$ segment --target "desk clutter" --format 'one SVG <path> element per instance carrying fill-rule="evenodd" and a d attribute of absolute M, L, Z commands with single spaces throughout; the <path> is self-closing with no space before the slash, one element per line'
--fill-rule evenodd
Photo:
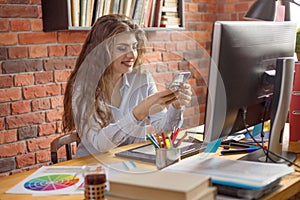
<path fill-rule="evenodd" d="M 242 151 L 249 149 L 256 149 L 255 145 L 246 134 L 239 134 L 229 137 L 224 140 L 220 139 L 207 145 L 203 153 L 181 159 L 182 155 L 182 151 L 189 151 L 185 148 L 199 149 L 203 144 L 197 140 L 192 140 L 185 134 L 178 138 L 185 138 L 181 141 L 170 137 L 169 146 L 167 141 L 163 142 L 162 139 L 169 139 L 166 137 L 158 137 L 154 135 L 149 135 L 151 144 L 137 146 L 129 150 L 120 152 L 129 157 L 133 155 L 134 158 L 144 161 L 156 161 L 156 165 L 159 170 L 151 170 L 142 168 L 133 161 L 114 162 L 105 164 L 97 164 L 104 167 L 105 175 L 105 180 L 100 183 L 98 180 L 90 179 L 89 186 L 85 184 L 86 182 L 84 171 L 88 165 L 82 166 L 46 166 L 42 167 L 6 192 L 10 194 L 30 194 L 34 196 L 73 195 L 81 195 L 88 199 L 95 196 L 94 191 L 99 191 L 98 199 L 115 200 L 183 200 L 218 199 L 220 195 L 224 195 L 229 198 L 258 199 L 276 190 L 280 187 L 280 182 L 283 177 L 294 172 L 294 169 L 284 164 L 278 164 L 227 159 L 225 155 L 228 154 L 228 149 L 222 150 L 227 152 L 221 156 L 212 156 L 211 152 L 216 152 L 220 145 L 224 147 L 233 148 Z M 252 132 L 258 140 L 262 139 L 260 131 L 263 125 L 255 126 Z M 160 160 L 160 165 L 159 167 L 156 160 Z M 159 141 L 156 146 L 156 141 Z"/>
<path fill-rule="evenodd" d="M 222 194 L 245 199 L 258 199 L 274 190 L 278 189 L 281 178 L 289 174 L 294 172 L 294 169 L 283 164 L 263 163 L 227 159 L 202 153 L 182 160 L 161 170 L 154 170 L 150 171 L 139 167 L 132 161 L 127 161 L 110 163 L 103 165 L 105 169 L 107 177 L 106 181 L 107 187 L 104 187 L 105 192 L 102 193 L 107 200 L 135 200 L 139 199 L 152 200 L 181 200 L 216 199 L 216 195 Z M 34 196 L 73 195 L 84 195 L 86 189 L 84 179 L 83 166 L 44 166 L 7 191 L 5 193 L 14 194 L 30 194 Z"/>

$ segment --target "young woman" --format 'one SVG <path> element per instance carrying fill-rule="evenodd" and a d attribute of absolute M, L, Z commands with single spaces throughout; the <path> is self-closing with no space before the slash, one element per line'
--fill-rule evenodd
<path fill-rule="evenodd" d="M 145 43 L 146 39 L 143 31 L 127 17 L 120 15 L 113 14 L 103 16 L 98 19 L 93 26 L 84 44 L 73 71 L 67 83 L 64 101 L 63 132 L 77 131 L 81 139 L 76 155 L 78 157 L 90 154 L 107 151 L 117 146 L 143 141 L 145 140 L 146 128 L 146 119 L 149 119 L 152 125 L 159 131 L 170 131 L 175 127 L 181 126 L 183 120 L 182 115 L 184 106 L 190 102 L 192 92 L 189 84 L 182 84 L 179 90 L 174 93 L 168 89 L 158 92 L 154 81 L 151 75 L 141 70 L 141 57 L 145 50 Z"/>

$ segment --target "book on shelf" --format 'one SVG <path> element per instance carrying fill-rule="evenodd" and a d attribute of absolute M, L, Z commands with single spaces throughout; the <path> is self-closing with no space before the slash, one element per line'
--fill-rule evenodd
<path fill-rule="evenodd" d="M 156 0 L 152 0 L 151 13 L 150 14 L 148 26 L 151 27 L 153 27 L 154 26 L 155 16 Z"/>
<path fill-rule="evenodd" d="M 120 0 L 119 7 L 119 11 L 118 9 L 119 14 L 125 14 L 125 0 Z"/>
<path fill-rule="evenodd" d="M 144 27 L 144 22 L 146 17 L 149 17 L 145 15 L 147 14 L 146 13 L 148 8 L 147 9 L 148 3 L 150 0 L 143 0 L 143 3 L 142 8 L 143 6 L 141 18 L 139 22 L 139 25 L 142 27 Z"/>
<path fill-rule="evenodd" d="M 166 3 L 165 1 L 164 6 L 169 7 L 177 7 L 178 5 L 178 3 L 176 2 L 167 3 L 169 2 Z"/>
<path fill-rule="evenodd" d="M 106 15 L 110 13 L 111 4 L 111 0 L 105 0 L 103 6 L 103 11 L 102 15 Z"/>
<path fill-rule="evenodd" d="M 135 8 L 134 9 L 133 16 L 132 18 L 134 22 L 140 25 L 141 25 L 144 14 L 145 6 L 144 7 L 145 3 L 146 0 L 136 0 Z"/>
<path fill-rule="evenodd" d="M 174 2 L 178 3 L 178 0 L 164 0 L 164 3 L 176 3 Z"/>
<path fill-rule="evenodd" d="M 162 14 L 161 23 L 166 24 L 173 24 L 180 25 L 180 18 L 178 17 L 176 17 L 163 15 Z"/>
<path fill-rule="evenodd" d="M 93 13 L 92 24 L 102 15 L 103 11 L 103 1 L 105 0 L 95 0 L 94 5 Z"/>
<path fill-rule="evenodd" d="M 80 0 L 71 0 L 71 12 L 72 26 L 79 26 L 80 16 Z"/>
<path fill-rule="evenodd" d="M 142 173 L 124 173 L 113 178 L 109 180 L 110 187 L 108 195 L 108 199 L 114 198 L 117 199 L 141 199 L 148 200 L 152 199 L 159 200 L 165 200 L 166 196 L 168 199 L 189 200 L 193 200 L 200 199 L 200 197 L 210 197 L 204 199 L 214 199 L 216 192 L 216 188 L 211 186 L 211 180 L 209 176 L 200 174 L 195 174 L 176 172 L 166 171 L 162 170 L 149 173 L 150 172 Z"/>
<path fill-rule="evenodd" d="M 163 1 L 164 0 L 156 0 L 155 14 L 154 19 L 154 27 L 159 27 L 160 25 L 162 13 Z"/>
<path fill-rule="evenodd" d="M 178 17 L 178 13 L 176 12 L 162 12 L 162 16 L 171 17 L 176 17 L 177 18 Z"/>
<path fill-rule="evenodd" d="M 155 0 L 147 0 L 145 8 L 144 12 L 145 10 L 144 18 L 143 27 L 149 27 L 150 22 L 151 18 L 152 10 L 153 1 Z"/>
<path fill-rule="evenodd" d="M 160 27 L 167 28 L 180 28 L 180 25 L 176 24 L 166 24 L 162 23 L 161 22 Z"/>
<path fill-rule="evenodd" d="M 120 1 L 121 0 L 112 0 L 110 7 L 110 13 L 117 14 L 119 13 Z"/>
<path fill-rule="evenodd" d="M 177 17 L 177 14 L 173 16 L 163 14 L 161 18 L 162 21 L 165 21 L 173 23 L 180 23 L 180 19 L 181 18 Z"/>
<path fill-rule="evenodd" d="M 162 6 L 162 12 L 173 12 L 177 13 L 178 11 L 178 7 L 176 6 Z"/>
<path fill-rule="evenodd" d="M 80 0 L 80 21 L 79 25 L 82 26 L 86 26 L 86 22 L 87 6 L 87 0 Z"/>
<path fill-rule="evenodd" d="M 135 11 L 136 3 L 137 0 L 131 0 L 133 1 L 128 0 L 126 0 L 131 2 L 129 4 L 130 6 L 128 18 L 129 17 L 133 19 L 134 11 Z"/>
<path fill-rule="evenodd" d="M 136 0 L 124 0 L 124 3 L 123 14 L 126 15 L 126 16 L 131 18 L 132 17 L 132 13 L 133 11 L 132 6 L 134 9 L 135 1 Z"/>
<path fill-rule="evenodd" d="M 86 16 L 86 26 L 91 26 L 92 24 L 93 11 L 94 7 L 94 0 L 87 0 Z"/>
<path fill-rule="evenodd" d="M 178 0 L 164 0 L 163 6 L 170 7 L 177 7 L 178 5 Z"/>
<path fill-rule="evenodd" d="M 141 16 L 138 23 L 141 27 L 144 27 L 145 26 L 144 22 L 145 24 L 145 18 L 149 17 L 147 15 L 146 17 L 148 6 L 148 2 L 151 0 L 143 0 L 142 8 L 141 13 L 142 11 Z"/>
<path fill-rule="evenodd" d="M 100 0 L 100 6 L 99 11 L 98 18 L 103 15 L 104 11 L 104 4 L 105 0 Z"/>

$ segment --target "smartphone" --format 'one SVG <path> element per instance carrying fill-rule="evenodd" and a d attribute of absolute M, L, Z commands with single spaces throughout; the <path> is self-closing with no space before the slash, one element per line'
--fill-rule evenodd
<path fill-rule="evenodd" d="M 191 73 L 189 72 L 179 72 L 175 74 L 172 81 L 169 86 L 170 89 L 178 89 L 178 88 L 181 84 L 182 83 L 186 82 L 186 81 L 189 77 Z"/>

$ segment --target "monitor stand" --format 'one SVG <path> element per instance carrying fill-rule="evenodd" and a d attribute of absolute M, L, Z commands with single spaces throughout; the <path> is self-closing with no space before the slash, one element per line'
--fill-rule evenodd
<path fill-rule="evenodd" d="M 256 151 L 248 154 L 247 155 L 240 158 L 237 160 L 242 160 L 258 162 L 263 162 L 274 163 L 274 162 L 267 158 L 265 154 L 262 149 L 260 149 Z M 283 151 L 281 155 L 281 156 L 290 161 L 290 162 L 289 162 L 283 159 L 275 158 L 272 155 L 272 159 L 273 159 L 279 164 L 285 164 L 290 165 L 290 163 L 291 162 L 293 162 L 297 159 L 297 155 L 296 153 Z M 270 153 L 269 154 L 270 156 Z"/>
<path fill-rule="evenodd" d="M 297 157 L 295 153 L 287 152 L 282 151 L 282 140 L 283 132 L 287 117 L 289 108 L 292 91 L 294 76 L 294 58 L 286 57 L 284 58 L 278 58 L 276 64 L 276 73 L 273 81 L 274 89 L 272 99 L 272 108 L 270 120 L 271 124 L 270 134 L 268 144 L 268 148 L 270 152 L 273 152 L 284 157 L 293 163 Z M 248 160 L 266 162 L 271 162 L 270 158 L 266 160 L 266 156 L 261 148 L 260 150 L 254 152 L 250 154 L 241 160 Z M 277 163 L 289 163 L 277 157 L 270 153 L 268 153 L 268 156 Z"/>

